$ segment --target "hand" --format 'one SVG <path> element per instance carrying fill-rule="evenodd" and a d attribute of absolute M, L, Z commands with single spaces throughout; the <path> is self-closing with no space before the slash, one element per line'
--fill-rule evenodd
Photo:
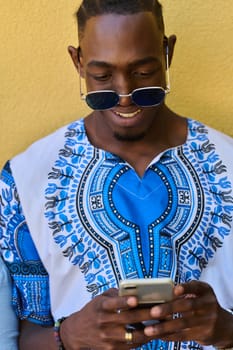
<path fill-rule="evenodd" d="M 151 317 L 159 319 L 165 319 L 164 321 L 154 326 L 145 327 L 145 334 L 150 337 L 162 339 L 168 341 L 186 341 L 191 340 L 203 345 L 213 345 L 217 347 L 231 347 L 233 344 L 233 316 L 219 305 L 213 289 L 207 284 L 203 282 L 194 281 L 179 285 L 174 288 L 175 299 L 171 302 L 153 307 L 151 310 Z M 173 317 L 174 313 L 178 315 L 178 317 Z"/>
<path fill-rule="evenodd" d="M 137 309 L 137 299 L 134 297 L 118 297 L 118 289 L 110 289 L 94 299 L 78 312 L 74 313 L 64 321 L 61 326 L 60 333 L 65 349 L 70 350 L 82 350 L 86 349 L 99 350 L 110 350 L 129 349 L 137 347 L 151 340 L 144 333 L 143 329 L 139 330 L 134 330 L 132 334 L 132 341 L 129 345 L 126 340 L 126 325 L 131 323 L 140 322 L 146 319 L 150 319 L 150 309 Z"/>

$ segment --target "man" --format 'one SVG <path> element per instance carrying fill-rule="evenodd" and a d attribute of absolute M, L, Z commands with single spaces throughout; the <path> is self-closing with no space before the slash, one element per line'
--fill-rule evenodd
<path fill-rule="evenodd" d="M 75 122 L 36 143 L 5 166 L 1 178 L 1 213 L 2 223 L 1 246 L 4 258 L 13 276 L 13 301 L 21 322 L 20 345 L 22 349 L 125 349 L 200 349 L 204 346 L 227 348 L 233 347 L 233 297 L 231 277 L 233 268 L 232 188 L 233 184 L 232 139 L 198 122 L 179 116 L 165 105 L 165 95 L 170 91 L 168 70 L 172 59 L 176 38 L 165 36 L 160 3 L 153 0 L 136 1 L 84 0 L 78 12 L 79 48 L 69 47 L 69 52 L 80 77 L 86 81 L 80 81 L 81 95 L 93 110 L 86 118 Z M 149 308 L 137 308 L 138 302 L 135 297 L 118 297 L 118 286 L 120 279 L 133 278 L 171 277 L 175 284 L 173 301 Z M 130 323 L 138 324 L 146 320 L 162 321 L 142 328 L 127 328 Z M 52 326 L 55 320 L 55 338 Z M 85 83 L 88 94 L 83 93 Z"/>

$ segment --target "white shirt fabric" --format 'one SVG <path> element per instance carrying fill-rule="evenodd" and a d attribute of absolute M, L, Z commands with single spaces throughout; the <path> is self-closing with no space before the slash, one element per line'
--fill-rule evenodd
<path fill-rule="evenodd" d="M 176 284 L 196 280 L 205 281 L 212 286 L 222 307 L 233 310 L 233 297 L 231 276 L 233 272 L 233 184 L 233 139 L 189 118 L 187 140 L 183 145 L 163 152 L 151 162 L 143 177 L 139 178 L 133 169 L 126 162 L 115 155 L 95 147 L 89 142 L 85 129 L 84 121 L 80 120 L 62 128 L 53 134 L 35 143 L 27 151 L 13 159 L 3 171 L 0 183 L 5 221 L 5 229 L 0 242 L 4 258 L 10 266 L 15 285 L 14 298 L 19 316 L 45 325 L 52 321 L 81 309 L 89 301 L 109 288 L 118 286 L 119 279 L 131 278 L 171 277 Z M 161 349 L 168 350 L 177 349 L 177 344 L 165 344 L 161 342 L 143 345 L 142 350 Z M 182 342 L 180 349 L 202 349 L 201 344 Z M 44 264 L 45 272 L 40 266 L 38 260 Z"/>

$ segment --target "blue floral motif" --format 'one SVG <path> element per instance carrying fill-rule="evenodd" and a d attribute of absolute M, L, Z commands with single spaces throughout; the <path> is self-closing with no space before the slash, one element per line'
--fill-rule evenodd
<path fill-rule="evenodd" d="M 138 179 L 129 165 L 115 155 L 93 147 L 89 142 L 86 135 L 83 121 L 74 122 L 66 129 L 64 146 L 60 149 L 48 175 L 48 182 L 44 195 L 46 204 L 44 214 L 54 241 L 69 264 L 81 272 L 86 283 L 86 289 L 91 299 L 112 287 L 117 287 L 120 278 L 171 276 L 176 283 L 199 279 L 211 260 L 223 245 L 225 238 L 231 233 L 233 221 L 233 200 L 231 183 L 227 175 L 227 169 L 210 138 L 207 128 L 199 122 L 188 120 L 189 129 L 188 138 L 184 145 L 164 152 L 160 159 L 148 168 L 143 179 Z M 48 275 L 41 262 L 30 236 L 10 167 L 8 162 L 1 173 L 0 202 L 0 248 L 14 279 L 13 296 L 15 307 L 21 318 L 30 318 L 40 324 L 52 324 L 50 309 Z M 142 349 L 168 349 L 168 342 L 154 341 L 144 345 Z M 202 349 L 196 342 L 183 342 L 182 349 Z M 150 205 L 146 202 L 147 195 L 151 196 Z M 33 298 L 39 292 L 40 300 Z"/>
<path fill-rule="evenodd" d="M 199 177 L 205 193 L 206 209 L 202 216 L 203 225 L 199 224 L 195 233 L 196 242 L 192 249 L 188 248 L 189 242 L 183 245 L 180 255 L 179 272 L 182 277 L 181 280 L 191 279 L 192 273 L 189 266 L 193 266 L 193 277 L 199 279 L 201 272 L 207 265 L 210 259 L 213 257 L 216 250 L 222 246 L 224 238 L 229 235 L 232 227 L 233 209 L 232 205 L 233 201 L 231 186 L 230 182 L 225 174 L 227 169 L 220 159 L 220 157 L 215 151 L 215 146 L 209 142 L 207 129 L 198 122 L 190 121 L 190 133 L 192 137 L 190 144 L 192 151 L 190 154 L 189 142 L 184 147 L 184 152 L 191 164 L 196 165 L 195 168 L 199 170 Z M 194 247 L 198 245 L 198 249 Z"/>
<path fill-rule="evenodd" d="M 226 168 L 215 149 L 215 145 L 209 141 L 208 131 L 201 123 L 188 120 L 189 134 L 187 141 L 183 146 L 165 152 L 158 162 L 154 164 L 147 170 L 148 184 L 153 183 L 154 188 L 159 187 L 160 191 L 156 193 L 154 212 L 148 206 L 144 208 L 139 193 L 144 189 L 135 179 L 129 166 L 122 160 L 116 156 L 93 147 L 87 139 L 83 121 L 75 122 L 68 127 L 64 146 L 49 175 L 49 181 L 45 192 L 46 200 L 45 214 L 55 242 L 59 245 L 64 256 L 83 273 L 86 283 L 86 289 L 92 298 L 111 287 L 116 287 L 120 278 L 171 276 L 176 283 L 200 279 L 202 271 L 206 268 L 218 249 L 222 247 L 224 239 L 230 232 L 232 225 L 233 200 L 230 182 L 226 175 Z M 168 349 L 168 343 L 160 341 L 154 341 L 145 345 L 140 349 Z M 183 347 L 201 349 L 195 342 L 186 342 Z M 175 265 L 174 252 L 178 258 L 177 267 Z M 131 212 L 127 207 L 135 207 L 135 213 Z M 162 192 L 160 208 L 157 207 Z M 118 189 L 122 190 L 122 197 Z M 125 202 L 132 204 L 125 206 Z"/>
<path fill-rule="evenodd" d="M 27 226 L 13 177 L 11 173 L 10 165 L 8 162 L 3 169 L 0 178 L 0 216 L 1 220 L 0 225 L 0 249 L 5 261 L 12 276 L 13 281 L 12 285 L 13 305 L 17 314 L 20 319 L 28 319 L 39 324 L 46 325 L 53 325 L 53 320 L 50 311 L 50 300 L 48 275 L 41 262 L 33 242 L 32 241 L 29 230 Z"/>

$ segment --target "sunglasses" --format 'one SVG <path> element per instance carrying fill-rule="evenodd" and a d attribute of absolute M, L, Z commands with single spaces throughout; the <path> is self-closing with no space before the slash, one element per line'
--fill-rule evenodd
<path fill-rule="evenodd" d="M 165 96 L 168 91 L 160 87 L 155 87 L 147 87 L 139 88 L 134 90 L 129 94 L 123 95 L 116 92 L 112 90 L 101 90 L 87 93 L 87 94 L 82 96 L 82 99 L 84 99 L 89 107 L 94 110 L 105 110 L 113 108 L 119 104 L 120 98 L 125 97 L 130 97 L 133 103 L 140 107 L 150 107 L 159 105 L 164 100 Z"/>
<path fill-rule="evenodd" d="M 113 90 L 104 90 L 92 91 L 85 94 L 82 91 L 81 78 L 79 74 L 80 84 L 80 91 L 81 99 L 86 101 L 87 105 L 94 110 L 106 110 L 111 109 L 118 105 L 121 97 L 130 97 L 134 104 L 140 107 L 151 107 L 160 105 L 163 101 L 166 95 L 166 94 L 170 92 L 169 63 L 168 65 L 168 52 L 167 50 L 166 59 L 166 76 L 167 86 L 165 89 L 162 87 L 154 86 L 138 88 L 134 90 L 128 94 L 119 94 Z"/>

